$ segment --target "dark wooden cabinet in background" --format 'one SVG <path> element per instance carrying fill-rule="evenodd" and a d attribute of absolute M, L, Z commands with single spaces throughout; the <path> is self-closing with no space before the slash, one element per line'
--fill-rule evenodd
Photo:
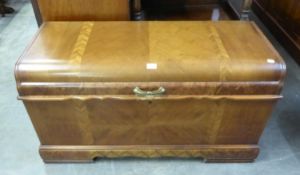
<path fill-rule="evenodd" d="M 253 6 L 254 11 L 262 20 L 269 28 L 286 49 L 288 50 L 298 63 L 300 63 L 300 1 L 298 0 L 259 0 L 255 0 Z"/>

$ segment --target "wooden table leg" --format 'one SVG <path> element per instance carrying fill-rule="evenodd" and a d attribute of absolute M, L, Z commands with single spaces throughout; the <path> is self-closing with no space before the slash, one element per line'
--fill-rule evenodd
<path fill-rule="evenodd" d="M 0 12 L 2 17 L 6 16 L 5 15 L 5 8 L 4 1 L 1 0 L 0 3 Z"/>
<path fill-rule="evenodd" d="M 135 20 L 144 20 L 145 17 L 144 12 L 142 8 L 141 0 L 132 0 L 133 18 Z"/>
<path fill-rule="evenodd" d="M 244 0 L 241 12 L 240 19 L 243 20 L 249 20 L 249 16 L 251 8 L 252 2 L 252 0 Z"/>
<path fill-rule="evenodd" d="M 0 13 L 3 18 L 5 15 L 5 14 L 12 13 L 15 11 L 13 8 L 5 6 L 6 1 L 4 0 L 0 0 Z"/>

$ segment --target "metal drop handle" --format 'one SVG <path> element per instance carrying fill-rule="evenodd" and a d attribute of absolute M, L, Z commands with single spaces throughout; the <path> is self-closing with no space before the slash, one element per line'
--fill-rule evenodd
<path fill-rule="evenodd" d="M 139 96 L 156 96 L 164 94 L 166 90 L 164 89 L 166 88 L 160 87 L 156 90 L 152 91 L 146 91 L 142 90 L 138 87 L 135 87 L 133 90 L 134 93 Z"/>

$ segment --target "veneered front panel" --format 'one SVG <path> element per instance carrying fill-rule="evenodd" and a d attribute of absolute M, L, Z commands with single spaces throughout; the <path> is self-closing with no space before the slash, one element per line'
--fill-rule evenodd
<path fill-rule="evenodd" d="M 168 97 L 148 99 L 131 96 L 121 97 L 86 97 L 76 99 L 64 97 L 60 99 L 43 98 L 32 101 L 25 100 L 25 104 L 40 138 L 42 145 L 182 145 L 217 144 L 257 144 L 260 135 L 264 127 L 276 98 L 266 97 L 253 97 L 249 96 L 241 97 L 208 97 L 203 96 L 190 97 L 172 96 Z"/>

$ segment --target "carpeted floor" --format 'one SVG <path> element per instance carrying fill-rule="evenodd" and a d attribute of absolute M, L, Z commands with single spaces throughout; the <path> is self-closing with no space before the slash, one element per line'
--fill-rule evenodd
<path fill-rule="evenodd" d="M 17 11 L 17 13 L 0 19 L 0 175 L 42 175 L 46 174 L 50 175 L 75 174 L 81 175 L 86 174 L 106 174 L 110 175 L 129 174 L 165 174 L 180 175 L 185 174 L 232 175 L 264 175 L 268 174 L 277 175 L 300 175 L 300 75 L 300 71 L 299 67 L 287 53 L 269 33 L 258 20 L 254 17 L 255 21 L 263 28 L 265 32 L 287 63 L 288 75 L 283 92 L 284 98 L 278 104 L 264 132 L 260 142 L 261 152 L 256 162 L 243 164 L 207 164 L 195 159 L 154 159 L 150 160 L 140 159 L 100 159 L 94 163 L 86 164 L 44 164 L 38 154 L 39 141 L 28 116 L 21 101 L 17 101 L 17 93 L 14 78 L 14 65 L 18 58 L 37 30 L 36 22 L 33 13 L 32 8 L 28 0 L 13 0 L 9 2 Z"/>

